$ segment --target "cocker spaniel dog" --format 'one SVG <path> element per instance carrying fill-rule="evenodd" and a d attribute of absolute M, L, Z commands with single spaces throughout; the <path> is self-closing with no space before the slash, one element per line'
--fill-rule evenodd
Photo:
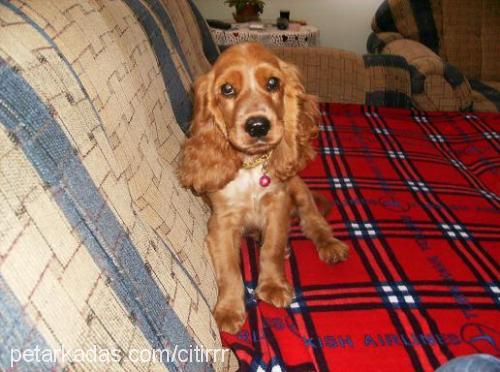
<path fill-rule="evenodd" d="M 292 288 L 286 279 L 284 267 L 290 221 L 295 214 L 299 216 L 304 234 L 313 241 L 322 261 L 329 263 L 347 260 L 348 246 L 333 237 L 330 227 L 321 214 L 309 189 L 297 174 L 315 155 L 311 142 L 317 135 L 317 121 L 319 113 L 315 97 L 308 95 L 300 81 L 297 68 L 283 61 L 259 44 L 247 43 L 231 47 L 221 54 L 211 70 L 196 81 L 194 89 L 195 93 L 194 117 L 190 135 L 183 147 L 179 173 L 181 183 L 204 196 L 212 211 L 208 224 L 207 243 L 214 267 L 219 290 L 214 316 L 220 329 L 235 334 L 245 322 L 244 288 L 240 266 L 240 245 L 242 234 L 259 232 L 261 239 L 258 285 L 255 296 L 280 308 L 289 305 L 293 296 Z"/>

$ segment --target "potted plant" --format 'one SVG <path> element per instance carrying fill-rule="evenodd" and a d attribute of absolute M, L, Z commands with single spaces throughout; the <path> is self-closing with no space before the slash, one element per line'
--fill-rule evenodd
<path fill-rule="evenodd" d="M 259 21 L 259 15 L 263 12 L 264 6 L 264 0 L 225 0 L 225 3 L 231 7 L 235 7 L 236 12 L 232 14 L 236 22 L 242 22 Z"/>

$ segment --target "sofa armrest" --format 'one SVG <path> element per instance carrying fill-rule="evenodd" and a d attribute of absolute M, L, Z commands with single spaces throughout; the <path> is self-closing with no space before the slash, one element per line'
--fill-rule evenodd
<path fill-rule="evenodd" d="M 377 33 L 373 32 L 369 35 L 367 42 L 367 51 L 372 54 L 378 54 L 382 52 L 385 46 L 393 41 L 405 38 L 400 33 L 394 32 L 381 32 Z"/>
<path fill-rule="evenodd" d="M 332 102 L 384 105 L 400 107 L 405 107 L 409 106 L 410 84 L 410 73 L 403 58 L 395 56 L 364 56 L 348 51 L 331 48 L 316 47 L 314 48 L 277 48 L 273 49 L 276 55 L 286 61 L 294 64 L 300 69 L 306 90 L 311 94 L 316 94 L 321 102 Z"/>
<path fill-rule="evenodd" d="M 365 89 L 365 103 L 370 105 L 391 107 L 408 108 L 412 107 L 411 100 L 411 80 L 410 69 L 407 62 L 403 57 L 394 55 L 372 55 L 368 54 L 362 56 L 364 62 L 366 78 L 367 78 Z"/>
<path fill-rule="evenodd" d="M 311 94 L 317 95 L 320 101 L 327 102 L 364 103 L 364 95 L 365 75 L 358 72 L 364 69 L 363 65 L 363 61 L 360 56 L 352 52 L 331 48 L 313 47 L 311 48 L 276 48 L 272 50 L 276 55 L 285 61 L 292 63 L 299 68 L 307 92 Z"/>
<path fill-rule="evenodd" d="M 465 76 L 456 68 L 442 60 L 439 56 L 426 46 L 418 42 L 407 39 L 397 39 L 386 44 L 382 49 L 382 53 L 401 56 L 405 58 L 408 63 L 411 74 L 411 82 L 412 100 L 417 108 L 428 111 L 469 111 L 472 107 L 472 91 L 469 83 Z"/>

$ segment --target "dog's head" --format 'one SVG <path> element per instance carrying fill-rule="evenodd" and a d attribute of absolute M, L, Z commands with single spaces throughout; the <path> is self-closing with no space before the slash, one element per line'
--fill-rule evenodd
<path fill-rule="evenodd" d="M 260 44 L 246 43 L 234 46 L 223 52 L 211 70 L 196 81 L 194 89 L 195 95 L 194 119 L 191 128 L 191 135 L 184 145 L 179 175 L 184 186 L 193 188 L 200 193 L 217 191 L 234 178 L 244 159 L 273 151 L 268 166 L 268 173 L 282 181 L 296 174 L 315 155 L 310 142 L 317 134 L 316 120 L 318 113 L 315 97 L 306 94 L 296 67 L 281 60 Z"/>

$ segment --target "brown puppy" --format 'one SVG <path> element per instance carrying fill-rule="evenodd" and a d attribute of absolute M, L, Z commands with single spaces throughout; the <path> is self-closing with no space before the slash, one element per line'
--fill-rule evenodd
<path fill-rule="evenodd" d="M 290 304 L 294 293 L 285 276 L 284 263 L 291 213 L 298 213 L 304 234 L 314 242 L 322 261 L 330 263 L 346 260 L 348 252 L 347 246 L 333 237 L 330 227 L 320 213 L 310 191 L 297 174 L 315 155 L 311 142 L 317 134 L 318 109 L 315 97 L 306 94 L 295 67 L 283 61 L 259 44 L 248 43 L 234 46 L 223 52 L 210 71 L 195 82 L 195 109 L 190 138 L 184 144 L 179 176 L 182 184 L 205 196 L 211 206 L 212 214 L 208 223 L 208 234 L 206 239 L 213 263 L 219 288 L 218 299 L 214 311 L 214 317 L 222 330 L 235 334 L 245 321 L 244 289 L 240 268 L 240 242 L 243 233 L 259 231 L 261 235 L 260 269 L 256 295 L 261 299 L 278 307 L 284 307 Z"/>

